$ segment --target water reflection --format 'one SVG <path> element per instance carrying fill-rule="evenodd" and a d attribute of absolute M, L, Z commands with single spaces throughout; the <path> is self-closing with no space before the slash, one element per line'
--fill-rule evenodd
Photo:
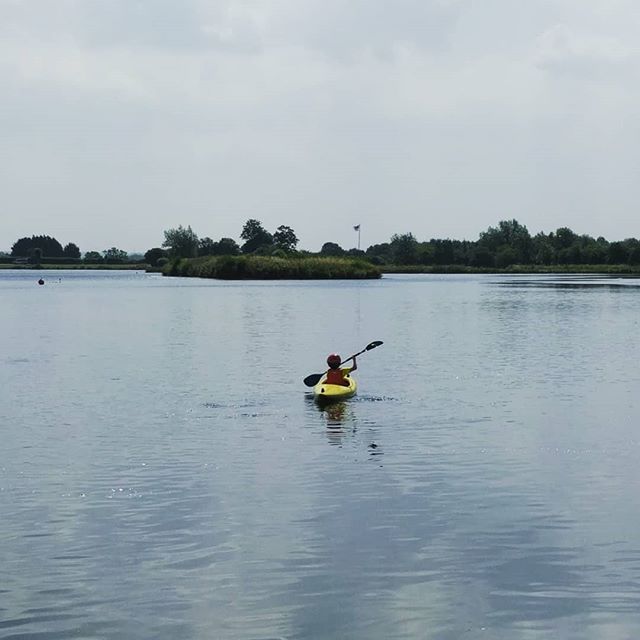
<path fill-rule="evenodd" d="M 532 288 L 581 289 L 608 288 L 618 290 L 640 288 L 640 280 L 637 276 L 592 274 L 581 275 L 577 274 L 564 275 L 558 274 L 551 275 L 519 276 L 506 276 L 491 283 L 503 287 Z"/>
<path fill-rule="evenodd" d="M 322 409 L 327 421 L 327 428 L 338 428 L 342 427 L 344 423 L 352 418 L 352 413 L 346 402 L 336 402 L 328 405 Z"/>
<path fill-rule="evenodd" d="M 358 407 L 369 401 L 378 401 L 382 398 L 355 397 L 346 401 L 318 404 L 310 394 L 307 399 L 311 412 L 321 417 L 325 432 L 326 440 L 330 446 L 343 447 L 349 442 L 361 451 L 365 448 L 370 459 L 376 459 L 384 454 L 382 445 L 376 441 L 378 427 L 377 423 L 368 418 L 358 417 Z"/>
<path fill-rule="evenodd" d="M 322 403 L 316 402 L 312 394 L 307 395 L 307 401 L 310 412 L 321 417 L 322 421 L 326 430 L 326 434 L 329 444 L 336 446 L 342 446 L 345 437 L 355 435 L 357 431 L 353 411 L 349 403 L 344 401 L 340 402 Z"/>

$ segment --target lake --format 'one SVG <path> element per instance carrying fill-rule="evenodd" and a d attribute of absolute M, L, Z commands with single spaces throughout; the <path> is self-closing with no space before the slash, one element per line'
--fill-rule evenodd
<path fill-rule="evenodd" d="M 455 276 L 393 275 L 377 281 L 233 282 L 167 278 L 142 272 L 0 270 L 0 638 L 59 639 L 435 639 L 640 638 L 640 279 L 567 276 Z M 327 353 L 353 354 L 375 339 L 385 343 L 358 358 L 358 396 L 321 411 L 301 379 L 323 369 Z"/>

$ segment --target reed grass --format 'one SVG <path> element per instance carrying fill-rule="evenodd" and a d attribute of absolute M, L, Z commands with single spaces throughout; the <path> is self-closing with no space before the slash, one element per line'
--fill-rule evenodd
<path fill-rule="evenodd" d="M 269 256 L 219 256 L 174 260 L 163 268 L 163 274 L 171 276 L 194 277 L 234 280 L 253 279 L 257 280 L 278 279 L 365 279 L 382 277 L 379 269 L 366 261 L 358 259 L 307 257 L 284 258 Z"/>

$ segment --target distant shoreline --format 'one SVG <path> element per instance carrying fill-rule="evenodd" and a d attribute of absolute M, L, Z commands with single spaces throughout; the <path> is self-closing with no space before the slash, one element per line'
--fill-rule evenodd
<path fill-rule="evenodd" d="M 392 265 L 381 266 L 383 274 L 508 274 L 588 274 L 614 275 L 640 275 L 640 265 L 615 264 L 595 265 L 578 264 L 580 265 L 513 265 L 503 268 L 474 267 L 462 265 L 408 265 L 404 266 Z"/>
<path fill-rule="evenodd" d="M 70 265 L 66 264 L 42 264 L 38 265 L 24 264 L 0 264 L 0 269 L 27 270 L 117 270 L 140 270 L 144 271 L 150 268 L 148 264 L 143 263 L 141 264 L 74 264 Z"/>
<path fill-rule="evenodd" d="M 256 273 L 250 269 L 242 273 L 236 273 L 232 276 L 201 275 L 201 269 L 183 266 L 182 273 L 148 265 L 148 263 L 136 264 L 75 264 L 71 265 L 51 264 L 32 265 L 26 264 L 0 264 L 0 270 L 28 270 L 32 271 L 65 270 L 119 270 L 142 271 L 180 277 L 196 277 L 226 279 L 336 279 L 368 279 L 380 277 L 375 273 L 386 274 L 435 274 L 439 275 L 472 274 L 498 275 L 503 274 L 541 275 L 568 274 L 621 275 L 640 276 L 640 266 L 630 265 L 514 265 L 504 268 L 489 268 L 460 265 L 371 265 L 376 271 L 370 271 L 365 274 L 348 273 L 336 270 L 328 275 L 326 271 L 310 272 L 303 274 L 292 272 L 276 274 L 271 272 Z"/>

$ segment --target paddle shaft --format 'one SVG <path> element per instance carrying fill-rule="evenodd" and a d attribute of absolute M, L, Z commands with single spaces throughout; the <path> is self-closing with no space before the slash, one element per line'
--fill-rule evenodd
<path fill-rule="evenodd" d="M 381 341 L 376 341 L 371 343 L 364 349 L 351 356 L 346 359 L 341 361 L 340 366 L 343 364 L 352 360 L 363 353 L 379 346 L 384 343 Z M 328 372 L 326 371 L 320 374 L 312 374 L 304 379 L 305 385 L 309 386 L 313 386 Z"/>
<path fill-rule="evenodd" d="M 346 359 L 341 361 L 340 365 L 345 363 L 370 350 L 379 346 L 384 343 L 381 341 L 376 341 L 369 344 L 362 350 L 353 355 Z"/>
<path fill-rule="evenodd" d="M 344 360 L 342 360 L 339 366 L 341 366 L 347 362 L 351 361 L 352 360 L 366 351 L 366 348 L 361 351 L 351 356 Z"/>

